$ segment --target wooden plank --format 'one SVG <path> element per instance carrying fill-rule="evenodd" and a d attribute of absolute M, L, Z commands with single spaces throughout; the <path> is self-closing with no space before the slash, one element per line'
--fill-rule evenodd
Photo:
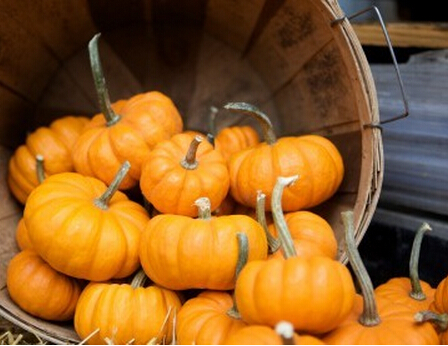
<path fill-rule="evenodd" d="M 30 33 L 19 23 L 15 20 L 9 17 L 7 13 L 0 11 L 0 35 L 1 39 L 0 54 L 0 83 L 6 86 L 24 98 L 33 101 L 37 101 L 51 76 L 57 69 L 59 64 L 56 59 L 36 36 Z"/>
<path fill-rule="evenodd" d="M 27 129 L 27 124 L 33 124 L 33 119 L 32 114 L 34 105 L 29 101 L 20 97 L 20 96 L 13 92 L 9 89 L 5 88 L 0 85 L 0 98 L 1 102 L 0 113 L 0 144 L 6 147 L 13 148 L 24 141 Z"/>
<path fill-rule="evenodd" d="M 320 9 L 311 1 L 287 0 L 283 4 L 277 11 L 275 16 L 267 23 L 262 32 L 250 48 L 247 57 L 272 90 L 276 90 L 292 79 L 303 66 L 308 62 L 313 59 L 315 55 L 333 39 L 332 32 L 329 28 L 327 19 L 320 15 Z"/>
<path fill-rule="evenodd" d="M 17 202 L 9 191 L 7 183 L 7 176 L 8 164 L 12 151 L 0 145 L 0 203 L 1 207 L 0 212 L 0 221 L 22 213 L 22 208 Z"/>
<path fill-rule="evenodd" d="M 244 1 L 212 0 L 208 0 L 206 11 L 205 31 L 213 35 L 219 39 L 233 47 L 240 52 L 244 51 L 251 37 L 266 0 L 248 0 Z"/>
<path fill-rule="evenodd" d="M 37 1 L 31 0 L 14 1 L 0 0 L 0 11 L 15 21 L 21 26 L 30 34 L 43 43 L 52 53 L 56 57 L 63 61 L 73 54 L 89 40 L 97 31 L 92 21 L 87 0 L 66 0 L 62 1 L 56 0 Z"/>
<path fill-rule="evenodd" d="M 386 27 L 392 43 L 393 47 L 414 47 L 435 49 L 448 48 L 448 23 L 401 22 L 388 22 Z M 384 34 L 378 22 L 362 22 L 358 23 L 353 23 L 352 25 L 362 45 L 381 46 L 386 46 Z"/>

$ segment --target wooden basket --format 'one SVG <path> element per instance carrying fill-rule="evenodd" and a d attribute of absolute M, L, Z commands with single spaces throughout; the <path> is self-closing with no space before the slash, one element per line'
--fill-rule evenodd
<path fill-rule="evenodd" d="M 53 343 L 75 343 L 79 341 L 71 325 L 51 323 L 34 318 L 23 312 L 10 300 L 5 286 L 7 265 L 18 250 L 15 241 L 15 228 L 23 210 L 9 193 L 6 183 L 7 163 L 15 147 L 24 141 L 26 133 L 62 115 L 71 114 L 93 115 L 99 111 L 87 53 L 87 43 L 96 33 L 101 32 L 100 53 L 112 100 L 128 97 L 137 92 L 157 89 L 169 95 L 179 107 L 187 128 L 205 130 L 210 106 L 221 106 L 230 101 L 243 101 L 255 104 L 272 118 L 278 135 L 321 134 L 331 139 L 342 153 L 346 169 L 344 182 L 335 196 L 315 210 L 329 221 L 333 227 L 340 245 L 340 261 L 346 261 L 342 237 L 341 210 L 354 209 L 357 241 L 361 240 L 376 208 L 383 177 L 383 149 L 380 129 L 368 126 L 379 121 L 377 96 L 370 69 L 356 35 L 347 19 L 332 25 L 335 19 L 344 15 L 336 0 L 191 0 L 187 1 L 153 0 L 106 1 L 102 0 L 49 0 L 43 1 L 0 1 L 0 199 L 1 203 L 0 218 L 1 251 L 0 270 L 0 315 Z M 219 126 L 225 126 L 236 121 L 233 116 L 223 116 Z"/>

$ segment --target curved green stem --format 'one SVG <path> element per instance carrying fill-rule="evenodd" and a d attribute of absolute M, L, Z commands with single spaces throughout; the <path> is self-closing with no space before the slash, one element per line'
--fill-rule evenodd
<path fill-rule="evenodd" d="M 241 271 L 248 261 L 249 251 L 249 243 L 247 235 L 248 234 L 241 232 L 236 233 L 238 245 L 238 257 L 235 272 L 235 282 L 238 277 Z M 231 317 L 236 319 L 240 319 L 241 317 L 237 307 L 235 299 L 233 299 L 233 306 L 227 311 L 227 315 Z"/>
<path fill-rule="evenodd" d="M 448 314 L 446 313 L 437 313 L 433 311 L 429 310 L 418 311 L 414 316 L 414 320 L 419 323 L 430 322 L 434 324 L 439 332 L 443 332 L 447 331 L 448 327 Z"/>
<path fill-rule="evenodd" d="M 410 279 L 412 289 L 409 295 L 413 298 L 417 300 L 425 300 L 426 296 L 423 291 L 421 285 L 419 278 L 418 268 L 421 246 L 422 240 L 425 233 L 432 230 L 429 224 L 425 222 L 421 226 L 418 230 L 414 238 L 411 253 L 409 265 Z"/>
<path fill-rule="evenodd" d="M 135 288 L 142 287 L 143 287 L 148 277 L 147 276 L 143 269 L 139 269 L 139 270 L 134 276 L 131 282 L 131 287 Z"/>
<path fill-rule="evenodd" d="M 275 253 L 280 247 L 280 241 L 273 236 L 270 232 L 267 224 L 265 212 L 265 202 L 266 196 L 261 190 L 257 190 L 257 195 L 256 214 L 257 220 L 263 228 L 267 238 L 268 243 L 269 253 Z"/>
<path fill-rule="evenodd" d="M 205 197 L 199 197 L 194 203 L 198 208 L 198 218 L 201 219 L 205 220 L 209 220 L 212 218 L 211 209 L 211 203 L 209 198 Z"/>
<path fill-rule="evenodd" d="M 182 167 L 189 170 L 193 170 L 197 168 L 198 164 L 197 160 L 196 159 L 197 150 L 199 146 L 199 145 L 202 141 L 202 137 L 200 136 L 195 136 L 190 145 L 186 155 L 185 157 L 180 163 Z"/>
<path fill-rule="evenodd" d="M 120 168 L 114 179 L 102 196 L 99 197 L 94 200 L 94 204 L 98 207 L 107 211 L 110 200 L 119 188 L 122 181 L 124 179 L 130 168 L 130 163 L 127 161 L 125 161 Z"/>
<path fill-rule="evenodd" d="M 116 123 L 120 120 L 120 116 L 113 111 L 111 104 L 110 97 L 108 91 L 107 86 L 102 67 L 100 60 L 98 48 L 98 40 L 101 34 L 99 32 L 91 39 L 88 45 L 90 61 L 93 77 L 98 97 L 100 109 L 106 120 L 107 126 L 111 126 Z"/>
<path fill-rule="evenodd" d="M 354 219 L 352 211 L 341 212 L 342 219 L 345 229 L 345 239 L 349 261 L 355 276 L 360 284 L 363 298 L 363 312 L 359 319 L 360 323 L 365 326 L 373 326 L 378 325 L 381 321 L 378 312 L 374 292 L 373 284 L 364 265 L 356 245 L 354 226 Z"/>
<path fill-rule="evenodd" d="M 291 185 L 299 178 L 298 175 L 288 177 L 278 177 L 272 193 L 271 201 L 273 220 L 274 218 L 274 224 L 277 230 L 283 252 L 285 258 L 295 257 L 297 254 L 295 249 L 293 240 L 289 231 L 286 221 L 284 217 L 282 206 L 282 196 L 284 188 Z"/>
<path fill-rule="evenodd" d="M 36 156 L 36 171 L 38 183 L 40 184 L 44 181 L 45 177 L 44 162 L 44 158 L 42 155 L 38 154 Z"/>
<path fill-rule="evenodd" d="M 234 103 L 229 103 L 224 106 L 225 109 L 235 112 L 237 112 L 248 115 L 256 119 L 259 123 L 262 129 L 265 142 L 270 145 L 274 144 L 277 140 L 276 136 L 274 132 L 273 126 L 268 116 L 259 110 L 259 109 L 252 105 L 244 102 L 232 102 Z"/>

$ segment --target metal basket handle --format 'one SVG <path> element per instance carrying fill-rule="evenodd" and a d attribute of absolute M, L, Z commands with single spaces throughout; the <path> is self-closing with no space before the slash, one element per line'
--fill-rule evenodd
<path fill-rule="evenodd" d="M 383 120 L 376 124 L 368 124 L 364 126 L 369 127 L 381 128 L 381 125 L 401 119 L 407 117 L 409 114 L 409 109 L 408 102 L 399 68 L 392 45 L 388 32 L 380 12 L 376 6 L 371 6 L 371 7 L 361 10 L 349 16 L 345 15 L 332 21 L 331 24 L 333 26 L 340 23 L 346 19 L 349 20 L 359 16 L 365 13 L 370 11 L 374 11 L 380 24 L 382 30 L 388 47 L 391 55 L 395 71 L 401 94 L 404 108 L 404 112 L 402 114 Z"/>

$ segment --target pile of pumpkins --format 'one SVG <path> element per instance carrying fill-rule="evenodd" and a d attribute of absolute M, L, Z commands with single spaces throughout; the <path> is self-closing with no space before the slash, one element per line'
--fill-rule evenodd
<path fill-rule="evenodd" d="M 230 103 L 211 111 L 212 120 L 222 111 L 248 115 L 259 122 L 263 138 L 250 126 L 234 126 L 206 135 L 183 127 L 182 117 L 171 99 L 159 91 L 151 91 L 111 103 L 100 63 L 97 34 L 89 43 L 90 59 L 101 112 L 93 117 L 65 116 L 29 134 L 25 143 L 17 148 L 9 161 L 8 184 L 11 192 L 24 207 L 23 217 L 18 223 L 16 237 L 20 252 L 8 263 L 7 288 L 13 301 L 29 314 L 50 321 L 72 321 L 79 338 L 88 344 L 148 344 L 282 344 L 366 344 L 431 344 L 443 342 L 443 334 L 448 324 L 448 304 L 443 301 L 448 289 L 442 282 L 436 290 L 418 279 L 396 278 L 374 290 L 357 252 L 353 228 L 353 213 L 349 210 L 341 214 L 346 230 L 346 245 L 354 275 L 337 258 L 337 243 L 331 226 L 321 217 L 307 210 L 331 198 L 339 188 L 344 176 L 342 157 L 333 143 L 322 136 L 310 135 L 277 138 L 269 118 L 254 105 L 242 102 Z M 414 261 L 427 226 L 417 232 Z M 357 293 L 353 277 L 357 278 L 363 295 Z"/>

